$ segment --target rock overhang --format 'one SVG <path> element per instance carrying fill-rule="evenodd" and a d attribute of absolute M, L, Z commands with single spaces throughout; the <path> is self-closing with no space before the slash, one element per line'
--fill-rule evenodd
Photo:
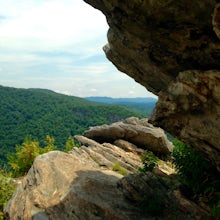
<path fill-rule="evenodd" d="M 220 93 L 220 67 L 219 10 L 220 4 L 213 0 L 196 1 L 187 1 L 183 0 L 177 1 L 173 0 L 165 1 L 161 0 L 157 1 L 142 0 L 122 1 L 116 0 L 112 1 L 104 0 L 83 0 L 101 11 L 106 17 L 109 26 L 108 37 L 108 43 L 104 48 L 107 58 L 121 71 L 125 73 L 144 86 L 159 97 L 155 110 L 150 120 L 154 124 L 163 128 L 175 136 L 191 145 L 204 153 L 211 162 L 220 170 L 220 125 L 220 105 L 219 101 Z"/>

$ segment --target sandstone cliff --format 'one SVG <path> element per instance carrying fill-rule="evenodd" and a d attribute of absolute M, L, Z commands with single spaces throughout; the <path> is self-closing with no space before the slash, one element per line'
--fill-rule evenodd
<path fill-rule="evenodd" d="M 108 38 L 108 43 L 104 48 L 106 55 L 120 71 L 124 72 L 133 78 L 139 83 L 146 87 L 150 91 L 159 96 L 159 100 L 151 119 L 152 123 L 163 128 L 201 151 L 220 169 L 220 69 L 220 32 L 219 28 L 220 20 L 220 5 L 214 0 L 193 1 L 185 0 L 169 0 L 165 1 L 161 0 L 154 1 L 146 0 L 134 0 L 130 1 L 114 0 L 83 0 L 103 12 L 107 19 L 109 25 Z"/>
<path fill-rule="evenodd" d="M 152 137 L 152 133 L 157 134 L 158 128 L 148 125 L 147 120 L 139 120 L 134 118 L 130 118 L 113 126 L 115 130 L 111 136 L 112 143 L 101 143 L 84 136 L 76 136 L 76 139 L 83 144 L 80 148 L 75 148 L 68 153 L 55 151 L 44 154 L 36 158 L 33 165 L 15 192 L 12 198 L 5 209 L 5 218 L 9 220 L 50 220 L 92 220 L 109 219 L 122 220 L 127 219 L 131 220 L 138 219 L 184 219 L 188 220 L 199 219 L 209 219 L 210 217 L 208 213 L 192 202 L 183 197 L 178 189 L 178 182 L 172 174 L 173 170 L 168 163 L 161 161 L 158 168 L 152 173 L 149 172 L 145 174 L 138 172 L 138 168 L 142 166 L 140 156 L 144 154 L 144 150 L 138 147 L 132 143 L 122 139 L 117 138 L 124 133 L 123 137 L 131 131 L 130 134 L 136 134 L 146 126 L 150 137 L 156 143 L 155 148 L 157 152 L 159 143 L 163 149 L 170 149 L 170 144 L 160 128 L 159 135 Z M 100 126 L 92 129 L 100 132 Z M 126 124 L 126 129 L 117 129 L 122 126 Z M 106 131 L 106 125 L 102 128 Z M 162 138 L 164 142 L 159 142 Z M 153 149 L 152 144 L 149 148 Z M 147 130 L 144 135 L 147 136 Z M 111 125 L 109 129 L 113 129 Z M 166 147 L 165 142 L 168 143 Z"/>

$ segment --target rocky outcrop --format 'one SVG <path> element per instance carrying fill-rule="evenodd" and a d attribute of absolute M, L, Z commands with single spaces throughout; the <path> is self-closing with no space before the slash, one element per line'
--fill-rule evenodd
<path fill-rule="evenodd" d="M 154 123 L 154 124 L 169 128 L 169 132 L 179 137 L 184 141 L 201 150 L 214 162 L 217 167 L 220 167 L 220 126 L 219 122 L 220 116 L 220 84 L 216 83 L 220 81 L 220 74 L 216 71 L 209 71 L 203 72 L 194 70 L 196 71 L 189 71 L 181 72 L 177 78 L 176 82 L 169 84 L 168 92 L 164 92 L 151 119 Z"/>
<path fill-rule="evenodd" d="M 103 48 L 109 60 L 113 62 L 119 70 L 126 73 L 148 89 L 150 91 L 159 96 L 159 100 L 151 120 L 152 123 L 163 128 L 204 153 L 220 171 L 220 116 L 220 105 L 219 101 L 220 91 L 220 14 L 220 5 L 217 0 L 189 1 L 181 0 L 157 1 L 141 0 L 124 1 L 118 0 L 111 1 L 107 0 L 83 0 L 103 12 L 107 19 L 109 25 L 108 38 L 108 44 Z"/>
<path fill-rule="evenodd" d="M 5 215 L 5 219 L 16 220 L 45 220 L 49 219 L 58 220 L 63 219 L 67 220 L 108 219 L 122 220 L 127 219 L 168 219 L 210 219 L 209 214 L 194 203 L 185 198 L 178 189 L 179 183 L 174 177 L 174 170 L 167 162 L 160 160 L 157 167 L 151 172 L 145 174 L 138 171 L 142 164 L 140 156 L 144 156 L 144 150 L 131 143 L 126 140 L 118 139 L 117 134 L 114 139 L 114 143 L 101 143 L 84 136 L 78 135 L 74 137 L 83 144 L 80 148 L 75 147 L 70 152 L 66 153 L 55 151 L 44 154 L 36 158 L 32 167 L 17 188 L 12 198 L 7 205 L 4 211 Z M 126 124 L 126 128 L 135 124 L 148 125 L 147 121 L 131 118 L 126 120 L 134 123 Z M 154 126 L 150 126 L 152 130 Z"/>
<path fill-rule="evenodd" d="M 78 153 L 80 157 L 82 151 L 89 155 L 91 159 L 95 161 L 99 166 L 112 170 L 116 166 L 118 166 L 118 171 L 124 173 L 122 174 L 134 173 L 138 171 L 138 168 L 142 166 L 140 156 L 144 154 L 144 150 L 141 150 L 141 155 L 140 154 L 140 149 L 139 152 L 136 148 L 138 147 L 133 147 L 131 151 L 127 151 L 120 148 L 115 145 L 108 143 L 106 143 L 100 144 L 93 140 L 86 138 L 87 137 L 77 135 L 76 137 L 75 135 L 76 140 L 77 140 L 84 145 L 79 149 L 75 148 L 73 149 Z"/>
<path fill-rule="evenodd" d="M 139 207 L 142 213 L 146 213 L 144 219 L 164 219 L 168 220 L 173 219 L 187 219 L 185 220 L 194 219 L 211 219 L 211 216 L 202 208 L 193 202 L 185 198 L 176 187 L 177 182 L 175 181 L 175 177 L 172 176 L 162 177 L 149 172 L 145 174 L 132 174 L 127 176 L 123 178 L 118 181 L 118 188 L 122 191 L 125 198 L 134 204 L 134 206 Z M 154 218 L 151 218 L 153 214 Z"/>
<path fill-rule="evenodd" d="M 161 155 L 166 156 L 172 151 L 173 147 L 172 143 L 168 140 L 164 132 L 161 128 L 154 127 L 152 124 L 148 123 L 148 119 L 140 119 L 132 117 L 123 121 L 117 122 L 110 125 L 105 125 L 93 127 L 88 130 L 84 132 L 84 136 L 90 138 L 99 142 L 113 142 L 119 140 L 117 139 L 122 139 L 126 141 L 130 142 L 134 144 L 140 148 L 147 149 L 157 154 L 157 155 Z"/>
<path fill-rule="evenodd" d="M 84 151 L 80 156 L 78 152 L 68 154 L 56 151 L 38 157 L 20 186 L 18 186 L 17 190 L 9 204 L 7 206 L 5 211 L 6 219 L 17 220 L 17 219 L 28 220 L 32 219 L 37 220 L 43 219 L 47 220 L 51 219 L 55 220 L 66 219 L 119 219 L 118 216 L 125 216 L 129 214 L 127 210 L 132 210 L 131 205 L 130 207 L 126 207 L 122 197 L 116 186 L 117 182 L 122 176 L 116 172 L 108 170 L 103 170 L 99 169 L 97 164 L 93 159 L 88 159 L 89 156 Z M 121 214 L 119 212 L 121 208 Z"/>
<path fill-rule="evenodd" d="M 210 217 L 208 213 L 192 202 L 184 198 L 178 190 L 176 182 L 174 178 L 165 175 L 159 176 L 152 173 L 138 174 L 136 168 L 140 163 L 140 159 L 136 153 L 136 149 L 132 152 L 124 152 L 116 147 L 109 144 L 101 145 L 85 138 L 78 136 L 78 138 L 84 142 L 92 142 L 90 147 L 74 148 L 71 152 L 66 153 L 55 151 L 39 156 L 35 160 L 33 165 L 17 189 L 12 198 L 5 208 L 5 219 L 16 220 L 50 220 L 48 219 L 58 220 L 62 219 L 69 220 L 88 220 L 109 219 L 122 220 L 127 219 L 131 220 L 136 219 L 188 219 L 209 219 Z M 123 177 L 119 172 L 123 170 L 137 172 Z M 120 164 L 121 168 L 113 169 L 115 163 Z M 110 149 L 115 153 L 113 155 L 105 153 Z"/>

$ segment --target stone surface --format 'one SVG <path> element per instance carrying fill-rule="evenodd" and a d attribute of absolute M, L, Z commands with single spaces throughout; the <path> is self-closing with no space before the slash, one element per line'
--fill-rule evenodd
<path fill-rule="evenodd" d="M 143 149 L 139 148 L 135 145 L 129 142 L 122 139 L 117 139 L 119 140 L 114 141 L 114 145 L 118 146 L 119 147 L 127 152 L 131 152 L 141 155 L 143 155 L 144 151 Z"/>
<path fill-rule="evenodd" d="M 139 207 L 142 213 L 145 213 L 145 219 L 148 219 L 152 216 L 148 213 L 152 213 L 156 214 L 155 219 L 168 219 L 166 220 L 175 219 L 211 219 L 210 215 L 203 209 L 197 205 L 193 202 L 188 200 L 181 194 L 179 190 L 175 189 L 175 177 L 169 176 L 161 177 L 149 172 L 145 174 L 131 174 L 119 180 L 117 184 L 119 189 L 121 190 L 125 198 L 134 204 L 134 206 Z"/>
<path fill-rule="evenodd" d="M 4 212 L 6 220 L 50 220 L 48 219 L 58 220 L 62 219 L 69 220 L 98 220 L 102 219 L 111 220 L 138 219 L 142 220 L 147 219 L 157 220 L 164 219 L 209 219 L 210 215 L 200 207 L 182 196 L 179 190 L 179 182 L 174 177 L 174 171 L 168 162 L 160 160 L 157 167 L 153 171 L 145 174 L 139 172 L 139 168 L 143 166 L 141 158 L 145 153 L 143 149 L 138 148 L 135 144 L 122 139 L 114 139 L 114 143 L 99 143 L 94 140 L 84 136 L 76 135 L 75 137 L 82 145 L 80 148 L 76 147 L 69 152 L 65 153 L 58 151 L 53 151 L 37 157 L 28 173 L 18 185 L 14 195 L 5 208 Z M 153 125 L 149 125 L 146 119 L 128 118 L 122 123 L 126 123 L 126 129 L 130 126 L 135 130 L 139 126 L 154 129 Z M 161 129 L 155 129 L 160 133 Z M 117 132 L 113 132 L 116 136 Z"/>
<path fill-rule="evenodd" d="M 142 174 L 130 174 L 123 179 L 123 176 L 98 162 L 99 158 L 95 158 L 84 148 L 94 148 L 89 150 L 95 152 L 95 145 L 90 147 L 74 148 L 70 153 L 65 153 L 57 151 L 47 153 L 36 158 L 32 167 L 17 188 L 12 198 L 4 210 L 6 220 L 50 220 L 48 219 L 58 220 L 62 219 L 69 220 L 99 220 L 103 219 L 110 220 L 138 219 L 142 220 L 147 219 L 152 220 L 159 219 L 184 219 L 188 220 L 199 219 L 209 219 L 210 217 L 205 211 L 192 202 L 184 198 L 178 190 L 178 184 L 175 183 L 175 179 L 166 175 L 162 177 L 152 173 Z M 131 159 L 128 154 L 125 159 L 129 158 L 134 161 L 132 156 Z M 118 154 L 118 160 L 121 161 L 121 158 Z"/>
<path fill-rule="evenodd" d="M 220 167 L 220 125 L 219 121 L 220 117 L 220 75 L 218 71 L 202 71 L 204 72 L 193 70 L 195 71 L 185 71 L 180 73 L 175 82 L 170 84 L 167 92 L 162 94 L 153 115 L 151 119 L 155 125 L 166 127 L 169 132 L 195 147 L 203 152 L 214 162 L 217 167 Z"/>
<path fill-rule="evenodd" d="M 164 132 L 161 128 L 154 127 L 152 124 L 148 123 L 148 119 L 140 119 L 132 117 L 123 121 L 117 122 L 110 125 L 95 126 L 84 132 L 84 136 L 95 140 L 99 142 L 113 142 L 119 139 L 130 142 L 136 145 L 141 148 L 150 150 L 155 153 L 161 155 L 168 155 L 172 151 L 173 147 L 172 143 L 168 140 Z"/>
<path fill-rule="evenodd" d="M 36 220 L 45 219 L 54 219 L 52 220 L 68 219 L 124 219 L 128 216 L 140 217 L 140 215 L 136 216 L 135 209 L 133 212 L 131 205 L 125 202 L 121 193 L 117 189 L 117 181 L 123 176 L 109 169 L 100 169 L 97 163 L 92 158 L 88 159 L 89 155 L 86 156 L 80 155 L 75 151 L 68 154 L 56 151 L 57 152 L 51 152 L 38 157 L 22 183 L 17 189 L 11 201 L 7 206 L 5 211 L 7 218 L 12 220 L 17 219 L 22 219 L 27 220 L 32 219 Z"/>
<path fill-rule="evenodd" d="M 191 1 L 187 0 L 170 0 L 166 1 L 134 0 L 130 1 L 120 0 L 83 0 L 101 11 L 106 17 L 109 26 L 108 37 L 108 43 L 104 48 L 107 57 L 118 69 L 132 77 L 139 83 L 146 87 L 150 91 L 159 96 L 159 100 L 154 113 L 151 119 L 152 123 L 163 128 L 169 132 L 205 153 L 215 166 L 220 170 L 220 154 L 219 129 L 220 119 L 219 115 L 220 109 L 219 99 L 220 75 L 220 4 L 213 0 L 197 0 Z"/>
<path fill-rule="evenodd" d="M 76 135 L 75 138 L 77 140 L 83 145 L 80 149 L 74 148 L 74 152 L 76 151 L 78 152 L 80 157 L 81 157 L 82 151 L 87 153 L 90 157 L 90 159 L 94 160 L 99 166 L 112 170 L 115 164 L 120 164 L 120 166 L 126 174 L 127 173 L 133 173 L 138 171 L 138 168 L 142 166 L 140 156 L 144 154 L 144 151 L 141 152 L 141 154 L 138 154 L 139 151 L 128 152 L 117 146 L 112 144 L 108 143 L 99 144 L 99 143 L 86 137 L 78 135 Z"/>
<path fill-rule="evenodd" d="M 162 90 L 166 89 L 171 81 L 175 79 L 179 72 L 188 69 L 207 69 L 220 67 L 219 60 L 219 43 L 215 34 L 212 29 L 212 15 L 217 1 L 211 0 L 198 1 L 200 0 L 190 1 L 181 0 L 177 2 L 176 0 L 162 1 L 138 0 L 126 1 L 116 0 L 112 1 L 106 0 L 84 0 L 89 4 L 102 11 L 105 15 L 110 28 L 108 34 L 108 44 L 104 47 L 107 57 L 121 70 L 126 73 L 153 92 L 157 94 Z"/>

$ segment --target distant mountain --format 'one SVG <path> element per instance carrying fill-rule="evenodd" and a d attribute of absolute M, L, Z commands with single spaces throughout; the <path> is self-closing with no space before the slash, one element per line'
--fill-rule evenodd
<path fill-rule="evenodd" d="M 150 97 L 146 98 L 141 97 L 133 98 L 117 98 L 105 97 L 93 96 L 91 97 L 86 97 L 85 99 L 96 102 L 106 103 L 110 104 L 125 103 L 153 103 L 151 102 L 156 103 L 158 99 Z"/>
<path fill-rule="evenodd" d="M 89 101 L 82 98 L 60 94 L 57 93 L 50 90 L 42 89 L 20 89 L 0 86 L 0 158 L 5 159 L 5 156 L 8 152 L 13 151 L 16 144 L 21 144 L 26 135 L 32 135 L 32 137 L 43 143 L 46 135 L 49 134 L 55 138 L 55 143 L 58 147 L 63 148 L 67 139 L 70 135 L 80 134 L 91 126 L 107 124 L 132 116 L 143 117 L 140 113 L 130 110 L 123 106 L 111 105 Z"/>
<path fill-rule="evenodd" d="M 85 99 L 89 100 L 94 102 L 111 104 L 123 106 L 131 110 L 136 111 L 142 114 L 146 117 L 148 117 L 151 113 L 154 108 L 157 101 L 157 100 L 158 99 L 149 97 L 150 98 L 120 98 L 102 97 L 86 97 Z"/>

